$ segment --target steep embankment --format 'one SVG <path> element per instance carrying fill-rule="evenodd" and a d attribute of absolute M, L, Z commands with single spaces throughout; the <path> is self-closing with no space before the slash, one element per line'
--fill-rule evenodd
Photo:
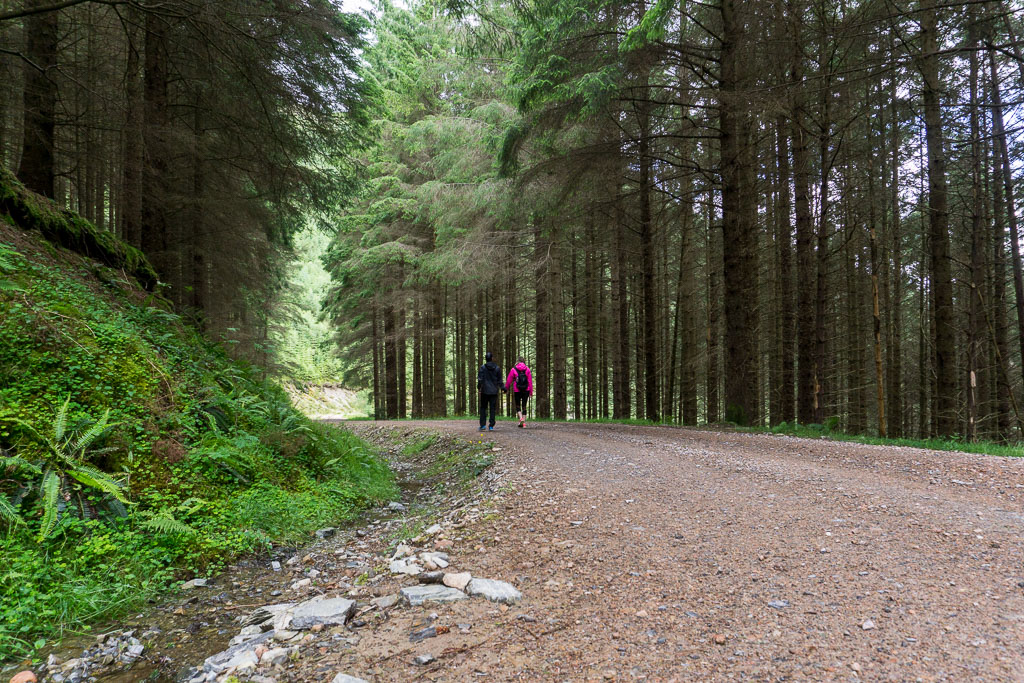
<path fill-rule="evenodd" d="M 84 220 L 26 191 L 7 173 L 0 178 L 0 660 L 27 656 L 46 639 L 131 607 L 180 580 L 213 571 L 230 556 L 264 547 L 276 539 L 295 540 L 353 513 L 367 502 L 388 497 L 394 485 L 389 471 L 362 442 L 347 432 L 314 424 L 294 409 L 285 394 L 255 369 L 234 361 L 173 312 L 154 290 L 157 278 L 142 254 Z"/>

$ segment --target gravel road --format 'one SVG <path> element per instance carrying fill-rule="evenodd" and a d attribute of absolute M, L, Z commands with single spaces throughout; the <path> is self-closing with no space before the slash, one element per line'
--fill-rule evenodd
<path fill-rule="evenodd" d="M 1024 460 L 780 437 L 671 428 L 610 425 L 532 424 L 525 431 L 503 422 L 485 437 L 503 449 L 496 465 L 506 481 L 496 514 L 478 523 L 457 561 L 463 570 L 513 582 L 525 593 L 523 603 L 507 611 L 468 602 L 435 608 L 441 621 L 472 621 L 472 629 L 400 651 L 386 648 L 390 629 L 395 647 L 413 625 L 394 620 L 378 634 L 376 655 L 362 647 L 337 661 L 357 666 L 377 680 L 734 680 L 1024 681 Z M 472 421 L 422 422 L 426 428 L 478 438 Z M 428 668 L 411 664 L 411 655 L 445 650 Z"/>

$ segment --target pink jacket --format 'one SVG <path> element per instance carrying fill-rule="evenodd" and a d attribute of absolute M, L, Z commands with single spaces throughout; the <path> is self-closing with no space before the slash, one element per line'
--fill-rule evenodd
<path fill-rule="evenodd" d="M 528 385 L 527 394 L 532 396 L 534 388 L 530 369 L 523 363 L 519 363 L 509 370 L 505 388 L 511 388 L 516 391 L 517 382 L 516 381 L 520 372 L 523 372 L 527 378 Z"/>

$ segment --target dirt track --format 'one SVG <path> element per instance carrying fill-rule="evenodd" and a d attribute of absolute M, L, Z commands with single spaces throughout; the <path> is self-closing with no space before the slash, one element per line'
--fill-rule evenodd
<path fill-rule="evenodd" d="M 472 529 L 472 543 L 457 544 L 454 554 L 459 569 L 516 583 L 526 598 L 508 612 L 477 602 L 430 608 L 453 627 L 450 634 L 411 646 L 405 637 L 414 625 L 395 618 L 376 632 L 377 656 L 361 647 L 335 660 L 351 673 L 377 680 L 634 680 L 889 680 L 1024 681 L 1024 461 L 779 437 L 651 427 L 534 424 L 526 431 L 504 422 L 486 437 L 503 448 L 497 463 L 508 485 L 494 516 Z M 477 438 L 472 421 L 424 422 L 423 427 Z M 447 654 L 426 668 L 410 663 L 413 655 L 444 650 Z M 472 622 L 470 633 L 456 634 L 456 622 Z"/>

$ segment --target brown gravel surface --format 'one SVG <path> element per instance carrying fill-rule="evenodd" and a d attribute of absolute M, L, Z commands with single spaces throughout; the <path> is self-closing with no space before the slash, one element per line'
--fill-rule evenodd
<path fill-rule="evenodd" d="M 500 422 L 501 429 L 485 436 L 502 449 L 495 465 L 504 487 L 491 504 L 494 511 L 465 529 L 452 551 L 453 569 L 511 582 L 523 591 L 523 602 L 506 609 L 476 599 L 449 606 L 395 609 L 349 649 L 325 648 L 306 671 L 343 671 L 375 681 L 564 680 L 716 681 L 721 680 L 1024 681 L 1024 460 L 748 434 L 616 425 L 531 424 L 525 431 Z M 479 439 L 472 421 L 422 422 L 425 428 Z M 451 627 L 449 634 L 410 644 L 408 634 L 428 623 Z M 429 665 L 414 665 L 413 656 L 430 653 L 438 659 Z M 395 578 L 396 588 L 416 581 Z"/>

